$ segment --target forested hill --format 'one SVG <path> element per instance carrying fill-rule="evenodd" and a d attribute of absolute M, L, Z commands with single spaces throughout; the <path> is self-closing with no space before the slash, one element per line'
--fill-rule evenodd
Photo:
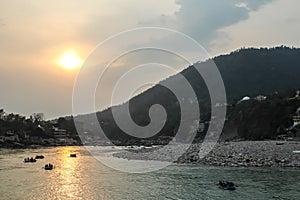
<path fill-rule="evenodd" d="M 213 59 L 221 73 L 226 88 L 228 100 L 229 102 L 235 99 L 239 99 L 246 95 L 254 96 L 260 94 L 270 94 L 276 91 L 279 92 L 283 92 L 287 90 L 299 89 L 300 85 L 300 49 L 284 47 L 282 46 L 269 49 L 264 48 L 258 49 L 242 49 L 229 54 L 230 55 L 219 56 Z"/>
<path fill-rule="evenodd" d="M 270 95 L 276 92 L 294 91 L 300 87 L 300 61 L 300 49 L 282 46 L 271 48 L 256 48 L 240 49 L 229 54 L 218 56 L 213 59 L 220 72 L 223 79 L 227 95 L 227 103 L 234 104 L 240 99 L 245 96 L 254 97 L 258 95 Z M 176 98 L 172 92 L 166 88 L 158 84 L 152 88 L 133 98 L 128 102 L 130 106 L 131 115 L 134 121 L 140 125 L 146 125 L 150 122 L 149 113 L 150 106 L 154 104 L 162 104 L 166 110 L 168 115 L 167 121 L 162 131 L 151 139 L 154 139 L 160 135 L 167 136 L 171 136 L 177 130 L 180 118 L 180 109 Z M 195 68 L 200 68 L 210 64 L 212 60 L 195 64 L 186 68 L 181 73 L 190 83 L 197 95 L 201 112 L 201 121 L 210 121 L 210 98 L 204 81 Z M 115 123 L 111 114 L 111 109 L 107 109 L 97 114 L 102 127 L 105 131 L 106 135 L 112 139 L 119 140 L 131 140 L 136 138 L 130 137 L 121 131 Z M 168 83 L 181 89 L 182 85 L 177 74 L 161 82 Z"/>

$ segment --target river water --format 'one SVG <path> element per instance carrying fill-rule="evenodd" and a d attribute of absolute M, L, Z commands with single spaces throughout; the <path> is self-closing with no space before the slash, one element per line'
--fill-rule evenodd
<path fill-rule="evenodd" d="M 53 148 L 32 149 L 20 150 L 0 150 L 0 200 L 13 199 L 87 199 L 181 199 L 245 199 L 249 200 L 253 199 L 257 200 L 262 199 L 283 199 L 290 200 L 295 199 L 300 199 L 300 184 L 299 182 L 300 174 L 299 170 L 240 168 L 231 168 L 183 165 L 173 165 L 159 171 L 143 174 L 132 174 L 120 172 L 106 167 L 93 157 L 82 147 L 57 147 Z M 220 180 L 229 180 L 235 182 L 239 186 L 236 191 L 226 191 L 220 190 L 215 184 Z M 35 163 L 24 163 L 22 162 L 25 157 L 43 154 L 46 158 Z M 46 171 L 41 167 L 50 162 L 56 166 L 52 171 Z M 78 157 L 74 158 L 69 157 L 69 153 L 76 153 Z"/>

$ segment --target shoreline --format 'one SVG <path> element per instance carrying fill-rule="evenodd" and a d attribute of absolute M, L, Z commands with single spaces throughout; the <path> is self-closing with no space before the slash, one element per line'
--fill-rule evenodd
<path fill-rule="evenodd" d="M 187 145 L 176 145 L 173 149 L 172 147 L 164 151 L 168 154 L 155 153 L 151 154 L 151 150 L 147 149 L 142 149 L 130 150 L 126 152 L 115 153 L 113 156 L 130 160 L 147 160 L 170 161 L 180 164 L 195 164 L 213 166 L 236 167 L 254 167 L 295 168 L 300 169 L 300 153 L 293 153 L 293 151 L 300 151 L 300 142 L 296 141 L 241 141 L 239 142 L 229 142 L 217 143 L 213 150 L 201 159 L 198 154 L 201 144 L 192 144 L 185 153 L 178 158 L 173 155 L 184 150 Z M 151 149 L 153 151 L 160 148 L 155 147 Z"/>
<path fill-rule="evenodd" d="M 218 143 L 214 146 L 213 150 L 202 158 L 199 158 L 199 151 L 202 143 L 199 143 L 190 145 L 182 144 L 176 144 L 172 146 L 155 146 L 150 147 L 140 146 L 121 146 L 125 147 L 122 152 L 117 152 L 112 154 L 113 157 L 121 158 L 131 160 L 145 160 L 168 161 L 177 164 L 189 164 L 194 165 L 215 166 L 232 167 L 277 168 L 293 168 L 300 169 L 300 141 L 241 141 L 235 142 L 231 142 L 224 142 Z M 0 149 L 9 149 L 14 150 L 48 148 L 76 146 L 80 146 L 84 147 L 84 145 L 31 145 L 21 148 L 11 147 L 13 148 L 1 147 Z M 166 147 L 163 152 L 159 150 Z M 182 155 L 179 157 L 176 155 Z M 179 152 L 184 152 L 183 154 Z"/>

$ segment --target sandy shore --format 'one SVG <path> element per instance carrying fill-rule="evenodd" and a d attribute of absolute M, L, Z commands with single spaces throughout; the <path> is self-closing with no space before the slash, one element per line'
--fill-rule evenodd
<path fill-rule="evenodd" d="M 291 167 L 300 168 L 300 151 L 300 142 L 292 141 L 283 142 L 269 141 L 242 141 L 240 142 L 234 142 L 218 143 L 210 153 L 203 158 L 199 158 L 199 150 L 202 144 L 194 144 L 189 147 L 187 151 L 186 151 L 187 145 L 178 144 L 166 148 L 162 151 L 160 151 L 161 147 L 155 147 L 151 149 L 133 149 L 119 153 L 114 154 L 115 157 L 138 160 L 151 160 L 172 161 L 178 163 L 188 163 L 209 165 L 216 166 L 248 167 Z M 183 155 L 178 158 L 176 156 L 178 152 L 185 152 Z"/>

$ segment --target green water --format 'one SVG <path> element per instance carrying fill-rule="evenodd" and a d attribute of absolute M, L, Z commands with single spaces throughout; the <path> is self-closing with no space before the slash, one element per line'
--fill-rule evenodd
<path fill-rule="evenodd" d="M 145 174 L 131 174 L 119 172 L 108 168 L 95 159 L 81 147 L 59 147 L 47 149 L 19 150 L 18 151 L 6 150 L 0 150 L 0 200 L 13 199 L 127 199 L 240 199 L 253 199 L 257 200 L 262 199 L 300 199 L 300 185 L 299 181 L 300 175 L 300 170 L 292 170 L 241 168 L 227 168 L 200 166 L 176 165 L 170 166 L 162 170 Z M 236 191 L 226 191 L 220 190 L 215 184 L 220 180 L 229 180 L 235 182 L 239 186 Z M 24 163 L 22 162 L 25 157 L 38 155 L 43 153 L 45 160 L 39 160 L 35 163 Z M 51 171 L 46 171 L 41 168 L 46 164 L 50 162 L 55 165 L 55 169 Z M 70 158 L 69 154 L 73 152 L 77 154 L 77 158 Z"/>

